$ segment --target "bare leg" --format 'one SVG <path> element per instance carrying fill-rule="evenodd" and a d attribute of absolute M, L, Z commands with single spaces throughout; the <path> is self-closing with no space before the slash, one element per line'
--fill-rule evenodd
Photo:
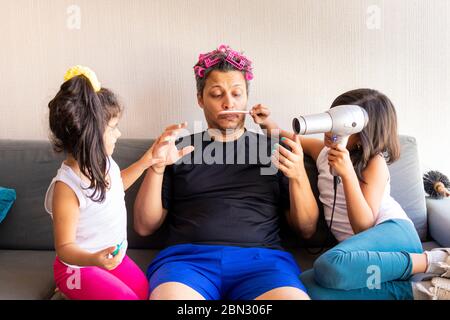
<path fill-rule="evenodd" d="M 291 287 L 279 287 L 281 288 L 276 288 L 264 293 L 256 298 L 254 299 L 257 300 L 310 300 L 309 296 L 303 291 L 297 288 Z"/>
<path fill-rule="evenodd" d="M 419 254 L 413 253 L 410 254 L 412 261 L 412 274 L 422 273 L 426 272 L 427 268 L 427 257 L 425 253 L 423 253 Z"/>
<path fill-rule="evenodd" d="M 205 298 L 195 290 L 188 286 L 184 284 L 177 282 L 166 282 L 156 287 L 152 292 L 149 299 L 152 300 L 205 300 Z"/>

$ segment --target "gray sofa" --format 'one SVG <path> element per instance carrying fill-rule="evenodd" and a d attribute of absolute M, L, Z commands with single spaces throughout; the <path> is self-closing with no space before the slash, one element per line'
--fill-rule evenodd
<path fill-rule="evenodd" d="M 47 187 L 60 165 L 63 156 L 54 154 L 48 141 L 22 141 L 0 140 L 0 186 L 17 189 L 17 200 L 8 215 L 0 225 L 0 299 L 56 299 L 60 297 L 55 292 L 52 267 L 55 256 L 53 241 L 52 222 L 43 205 L 44 197 Z M 425 248 L 440 246 L 450 246 L 450 200 L 426 200 L 423 187 L 416 142 L 413 137 L 401 136 L 402 154 L 401 159 L 390 167 L 392 179 L 392 195 L 401 204 L 412 219 L 423 242 Z M 128 211 L 129 256 L 137 262 L 144 272 L 154 256 L 164 245 L 164 240 L 167 235 L 167 229 L 165 225 L 155 234 L 145 238 L 137 235 L 133 230 L 132 217 L 134 199 L 142 178 L 126 192 L 126 200 Z M 285 248 L 294 254 L 302 270 L 307 270 L 311 267 L 317 255 L 308 253 L 305 248 L 319 248 L 327 239 L 327 247 L 331 246 L 335 241 L 333 237 L 328 237 L 327 229 L 322 216 L 317 232 L 312 239 L 305 241 L 291 231 L 284 222 L 280 228 Z M 140 157 L 151 144 L 152 140 L 139 140 L 121 139 L 113 156 L 122 169 Z M 316 197 L 318 193 L 316 186 L 317 173 L 314 162 L 306 156 L 305 162 Z"/>

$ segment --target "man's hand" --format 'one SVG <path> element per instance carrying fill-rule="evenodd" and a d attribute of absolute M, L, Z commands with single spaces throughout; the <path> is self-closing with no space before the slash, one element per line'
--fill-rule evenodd
<path fill-rule="evenodd" d="M 273 162 L 278 169 L 282 171 L 285 176 L 289 178 L 298 178 L 304 171 L 304 155 L 299 136 L 295 134 L 295 141 L 284 137 L 280 140 L 292 149 L 290 151 L 286 148 L 276 143 L 272 152 L 272 158 Z"/>
<path fill-rule="evenodd" d="M 154 143 L 144 154 L 140 159 L 139 161 L 142 166 L 143 166 L 144 170 L 148 169 L 150 167 L 156 164 L 160 164 L 165 163 L 165 159 L 161 158 L 154 158 L 153 155 L 153 151 L 156 144 Z"/>

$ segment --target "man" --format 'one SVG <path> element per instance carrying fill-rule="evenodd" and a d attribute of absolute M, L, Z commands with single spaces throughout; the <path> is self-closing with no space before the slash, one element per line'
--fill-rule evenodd
<path fill-rule="evenodd" d="M 150 282 L 150 299 L 223 299 L 238 300 L 261 299 L 309 299 L 299 278 L 300 271 L 292 255 L 282 250 L 279 235 L 279 223 L 284 213 L 287 219 L 306 239 L 314 234 L 318 213 L 318 208 L 303 165 L 303 153 L 299 143 L 288 139 L 284 143 L 292 150 L 292 163 L 277 163 L 276 153 L 287 150 L 265 136 L 247 131 L 244 126 L 245 114 L 235 112 L 246 111 L 249 81 L 253 78 L 250 60 L 225 45 L 218 49 L 201 56 L 195 67 L 198 103 L 203 110 L 208 127 L 206 131 L 183 138 L 177 148 L 174 139 L 187 124 L 168 127 L 155 144 L 154 157 L 165 158 L 166 162 L 148 171 L 139 191 L 135 203 L 135 230 L 143 236 L 154 233 L 167 217 L 170 230 L 168 247 L 159 253 L 149 266 L 147 274 Z M 256 106 L 252 111 L 252 116 L 256 122 L 258 117 Z M 288 173 L 288 178 L 275 168 L 281 168 Z M 271 147 L 275 154 L 272 163 L 270 156 Z"/>

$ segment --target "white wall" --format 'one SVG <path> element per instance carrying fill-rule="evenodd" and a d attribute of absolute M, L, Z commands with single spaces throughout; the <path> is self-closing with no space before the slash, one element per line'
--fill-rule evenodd
<path fill-rule="evenodd" d="M 251 89 L 250 104 L 264 103 L 272 107 L 274 116 L 284 128 L 289 128 L 292 117 L 301 114 L 324 111 L 336 96 L 347 90 L 362 87 L 373 87 L 385 93 L 393 100 L 398 112 L 401 133 L 415 136 L 418 140 L 424 169 L 438 169 L 450 175 L 449 147 L 450 107 L 450 1 L 446 0 L 230 0 L 135 0 L 129 1 L 113 0 L 0 0 L 0 138 L 21 139 L 46 139 L 48 135 L 47 122 L 47 104 L 57 91 L 65 71 L 71 65 L 84 64 L 94 69 L 103 85 L 111 88 L 119 94 L 127 109 L 121 125 L 124 137 L 137 138 L 154 137 L 168 124 L 185 120 L 191 123 L 203 119 L 201 111 L 196 105 L 193 67 L 200 52 L 209 51 L 224 42 L 244 52 L 255 61 L 255 77 Z M 80 10 L 80 22 L 70 5 Z M 79 22 L 80 29 L 72 29 Z"/>

